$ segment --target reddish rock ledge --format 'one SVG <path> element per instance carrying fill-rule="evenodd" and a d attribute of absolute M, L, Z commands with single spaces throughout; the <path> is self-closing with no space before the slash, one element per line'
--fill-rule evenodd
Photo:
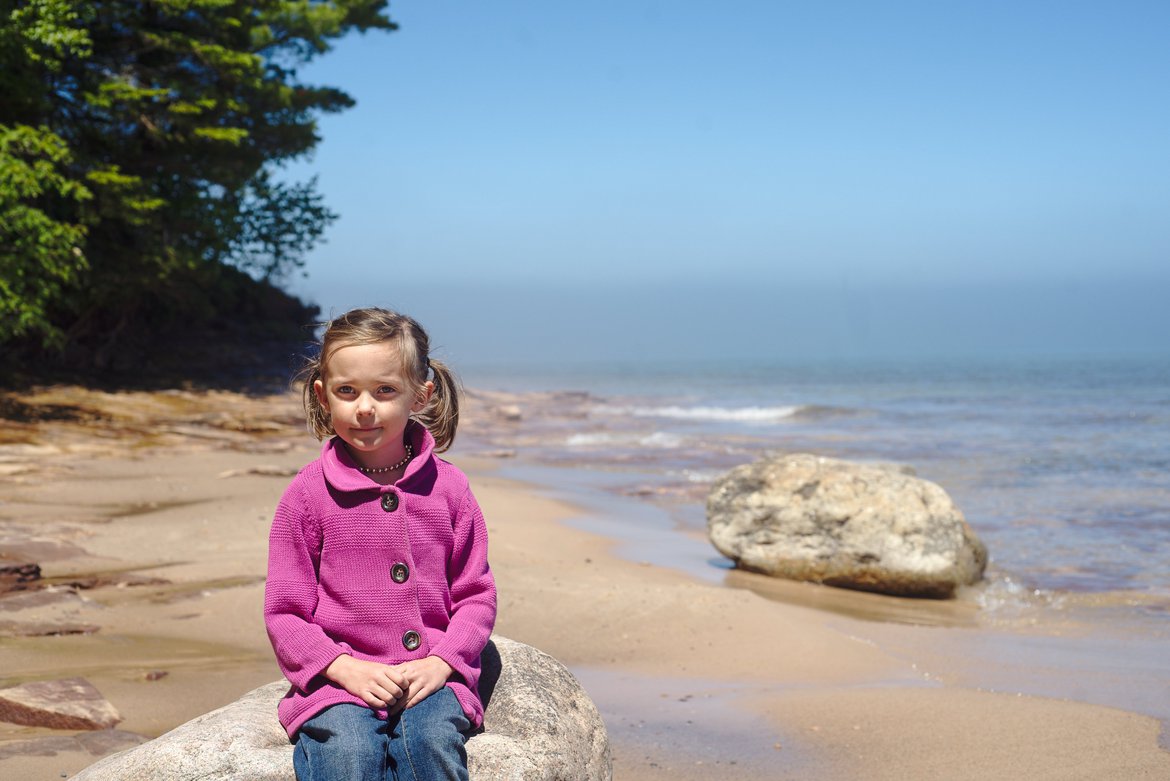
<path fill-rule="evenodd" d="M 123 720 L 114 706 L 106 700 L 94 686 L 82 677 L 33 682 L 0 690 L 0 720 L 17 724 L 67 730 L 98 730 L 110 728 Z"/>

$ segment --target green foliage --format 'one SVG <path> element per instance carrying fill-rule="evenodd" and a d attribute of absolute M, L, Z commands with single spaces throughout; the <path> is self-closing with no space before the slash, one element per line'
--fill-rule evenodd
<path fill-rule="evenodd" d="M 0 126 L 0 342 L 31 333 L 40 333 L 48 344 L 61 344 L 62 332 L 48 319 L 48 306 L 64 287 L 77 282 L 85 265 L 81 248 L 86 232 L 83 225 L 55 220 L 54 214 L 71 211 L 91 198 L 91 192 L 79 182 L 70 179 L 61 171 L 71 161 L 64 141 L 46 128 Z"/>
<path fill-rule="evenodd" d="M 0 259 L 0 343 L 31 344 L 33 339 L 66 355 L 103 364 L 136 329 L 165 331 L 223 314 L 214 268 L 235 267 L 263 280 L 280 280 L 296 269 L 335 216 L 324 205 L 312 181 L 300 185 L 280 182 L 279 167 L 310 152 L 318 140 L 316 117 L 350 107 L 353 101 L 338 89 L 299 83 L 296 70 L 349 32 L 395 28 L 385 15 L 386 0 L 76 0 L 0 0 Z"/>

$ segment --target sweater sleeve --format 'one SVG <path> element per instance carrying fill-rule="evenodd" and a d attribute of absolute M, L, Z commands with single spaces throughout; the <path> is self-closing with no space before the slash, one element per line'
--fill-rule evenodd
<path fill-rule="evenodd" d="M 264 614 L 267 631 L 280 668 L 291 684 L 303 692 L 308 691 L 311 681 L 320 674 L 340 655 L 352 652 L 347 644 L 334 642 L 312 619 L 316 607 L 321 545 L 320 528 L 313 521 L 304 497 L 295 480 L 286 491 L 277 508 L 270 532 L 268 574 L 265 590 Z"/>
<path fill-rule="evenodd" d="M 478 678 L 481 654 L 488 641 L 495 622 L 497 601 L 495 583 L 488 564 L 488 548 L 486 524 L 480 508 L 469 488 L 454 521 L 454 543 L 447 574 L 452 603 L 452 610 L 448 626 L 442 639 L 431 649 L 431 653 L 443 659 L 466 681 L 473 682 Z"/>

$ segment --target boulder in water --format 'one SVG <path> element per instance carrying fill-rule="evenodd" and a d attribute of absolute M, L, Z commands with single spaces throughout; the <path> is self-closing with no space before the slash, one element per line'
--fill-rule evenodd
<path fill-rule="evenodd" d="M 958 587 L 979 581 L 987 563 L 987 551 L 943 488 L 899 468 L 888 465 L 867 465 L 803 454 L 769 457 L 736 468 L 716 481 L 707 499 L 708 534 L 715 547 L 741 568 L 774 576 L 901 596 L 951 598 Z"/>

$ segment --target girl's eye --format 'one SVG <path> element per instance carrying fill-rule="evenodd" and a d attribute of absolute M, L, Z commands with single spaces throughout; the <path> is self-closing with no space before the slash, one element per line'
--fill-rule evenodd
<path fill-rule="evenodd" d="M 348 395 L 353 393 L 354 391 L 352 387 L 347 385 L 343 385 L 336 388 L 336 393 L 343 395 Z"/>
<path fill-rule="evenodd" d="M 377 390 L 381 394 L 389 394 L 394 393 L 394 388 L 390 386 L 382 386 Z"/>

